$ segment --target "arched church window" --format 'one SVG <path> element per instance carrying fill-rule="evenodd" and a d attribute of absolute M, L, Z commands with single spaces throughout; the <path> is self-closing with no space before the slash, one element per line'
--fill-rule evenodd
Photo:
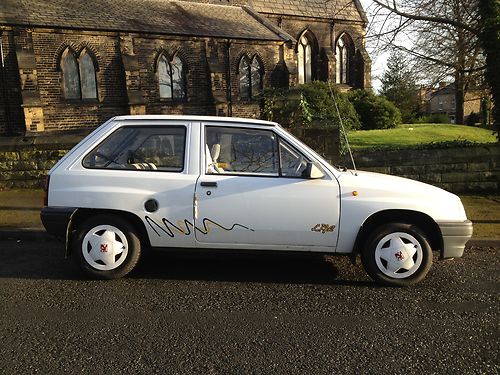
<path fill-rule="evenodd" d="M 250 99 L 255 97 L 262 91 L 263 85 L 263 69 L 262 65 L 257 56 L 254 56 L 251 61 L 246 54 L 241 59 L 239 65 L 238 72 L 239 70 L 239 77 L 240 99 Z"/>
<path fill-rule="evenodd" d="M 159 88 L 160 98 L 174 99 L 181 100 L 186 98 L 186 84 L 184 64 L 180 58 L 176 55 L 171 61 L 163 53 L 158 60 L 157 68 Z"/>
<path fill-rule="evenodd" d="M 336 46 L 336 83 L 341 84 L 350 84 L 350 71 L 351 61 L 353 57 L 353 50 L 352 43 L 348 36 L 344 34 L 338 40 Z"/>
<path fill-rule="evenodd" d="M 68 48 L 62 53 L 60 65 L 63 77 L 63 86 L 64 96 L 66 99 L 79 100 L 90 100 L 98 98 L 97 92 L 96 71 L 96 67 L 94 61 L 86 49 L 83 50 L 78 57 L 72 49 Z"/>
<path fill-rule="evenodd" d="M 302 35 L 299 40 L 297 53 L 298 59 L 298 80 L 299 84 L 307 83 L 312 81 L 312 52 L 311 43 L 306 35 Z"/>
<path fill-rule="evenodd" d="M 77 59 L 73 53 L 70 49 L 66 49 L 62 56 L 61 61 L 61 66 L 63 77 L 63 83 L 64 95 L 66 99 L 80 99 L 80 81 L 78 65 Z"/>
<path fill-rule="evenodd" d="M 82 99 L 96 99 L 97 95 L 96 74 L 93 60 L 92 59 L 89 54 L 85 51 L 81 56 L 79 60 L 79 64 L 81 87 Z"/>

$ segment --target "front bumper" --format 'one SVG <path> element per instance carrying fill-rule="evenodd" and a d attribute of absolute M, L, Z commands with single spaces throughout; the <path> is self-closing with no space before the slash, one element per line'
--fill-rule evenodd
<path fill-rule="evenodd" d="M 40 215 L 42 223 L 48 233 L 57 237 L 65 238 L 68 225 L 71 216 L 76 209 L 72 207 L 44 207 L 41 212 Z"/>
<path fill-rule="evenodd" d="M 471 221 L 467 220 L 462 222 L 439 222 L 437 223 L 441 231 L 443 240 L 443 247 L 441 251 L 440 258 L 443 259 L 453 258 L 462 256 L 464 251 L 465 245 L 472 235 L 473 231 L 473 226 Z"/>

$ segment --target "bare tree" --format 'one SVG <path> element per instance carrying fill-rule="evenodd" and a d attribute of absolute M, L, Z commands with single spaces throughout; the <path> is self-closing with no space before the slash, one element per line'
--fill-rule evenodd
<path fill-rule="evenodd" d="M 420 78 L 430 83 L 452 78 L 455 86 L 456 122 L 460 124 L 464 123 L 464 100 L 465 94 L 470 87 L 479 83 L 485 68 L 485 60 L 479 38 L 481 30 L 481 21 L 478 5 L 479 0 L 371 0 L 372 4 L 367 9 L 372 18 L 367 37 L 376 39 L 378 48 L 383 49 L 390 47 L 414 57 L 415 66 L 421 74 Z"/>

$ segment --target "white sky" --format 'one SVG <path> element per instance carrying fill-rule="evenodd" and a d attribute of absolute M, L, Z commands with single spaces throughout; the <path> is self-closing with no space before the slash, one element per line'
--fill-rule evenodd
<path fill-rule="evenodd" d="M 373 87 L 377 92 L 381 87 L 381 83 L 379 79 L 382 75 L 386 67 L 388 56 L 389 58 L 389 52 L 385 52 L 381 54 L 375 53 L 374 48 L 375 41 L 368 38 L 366 46 L 369 54 L 372 59 L 372 83 Z M 365 10 L 372 4 L 371 0 L 360 0 L 362 5 Z M 371 21 L 370 17 L 367 13 L 368 20 Z"/>

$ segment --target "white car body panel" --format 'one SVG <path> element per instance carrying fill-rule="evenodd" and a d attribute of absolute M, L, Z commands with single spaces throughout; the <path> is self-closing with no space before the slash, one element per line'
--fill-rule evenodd
<path fill-rule="evenodd" d="M 337 251 L 341 253 L 351 253 L 359 230 L 365 221 L 374 213 L 387 210 L 405 210 L 423 213 L 427 215 L 437 222 L 442 221 L 453 221 L 462 222 L 467 220 L 463 206 L 459 198 L 455 195 L 439 188 L 421 182 L 394 176 L 362 171 L 353 172 L 349 171 L 342 173 L 338 179 L 341 189 L 342 212 L 338 246 Z M 357 196 L 353 196 L 353 192 L 357 192 Z"/>
<path fill-rule="evenodd" d="M 264 245 L 271 245 L 275 244 L 310 247 L 321 246 L 334 249 L 337 241 L 337 230 L 339 213 L 338 194 L 332 181 L 277 178 L 208 175 L 200 177 L 200 181 L 212 181 L 217 183 L 217 188 L 197 186 L 198 200 L 198 210 L 197 227 L 202 227 L 203 218 L 209 218 L 227 227 L 238 224 L 233 230 L 214 230 L 206 234 L 197 233 L 196 237 L 201 244 L 216 243 Z M 329 223 L 332 227 L 332 231 L 323 233 L 312 231 L 316 224 Z M 247 229 L 240 226 L 244 225 Z"/>

